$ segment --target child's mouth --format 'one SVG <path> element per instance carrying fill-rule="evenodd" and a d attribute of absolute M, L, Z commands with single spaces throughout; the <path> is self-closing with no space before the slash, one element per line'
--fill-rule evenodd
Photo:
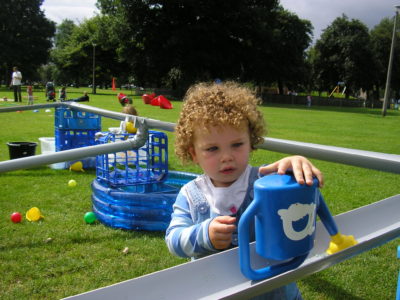
<path fill-rule="evenodd" d="M 220 171 L 222 174 L 227 175 L 231 174 L 236 170 L 233 168 L 228 168 L 224 169 Z"/>

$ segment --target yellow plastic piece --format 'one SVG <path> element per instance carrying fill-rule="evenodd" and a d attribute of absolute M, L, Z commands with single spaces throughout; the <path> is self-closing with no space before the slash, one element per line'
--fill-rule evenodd
<path fill-rule="evenodd" d="M 38 221 L 42 218 L 44 218 L 44 217 L 41 213 L 38 207 L 33 207 L 27 211 L 26 215 L 26 219 L 29 221 Z"/>
<path fill-rule="evenodd" d="M 128 133 L 135 134 L 137 132 L 137 128 L 135 128 L 133 123 L 131 122 L 126 122 L 126 130 Z"/>
<path fill-rule="evenodd" d="M 331 236 L 331 240 L 328 248 L 326 251 L 327 254 L 333 254 L 342 250 L 350 247 L 357 244 L 358 243 L 354 237 L 353 235 L 344 235 L 340 233 L 335 234 L 337 235 Z"/>
<path fill-rule="evenodd" d="M 81 161 L 78 161 L 76 162 L 70 166 L 69 170 L 72 171 L 80 171 L 84 172 L 83 165 Z"/>

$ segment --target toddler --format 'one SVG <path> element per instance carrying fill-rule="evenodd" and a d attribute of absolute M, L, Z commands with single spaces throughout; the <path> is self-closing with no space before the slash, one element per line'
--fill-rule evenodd
<path fill-rule="evenodd" d="M 275 172 L 282 174 L 291 169 L 298 183 L 312 185 L 314 176 L 318 178 L 322 187 L 323 180 L 321 172 L 308 160 L 301 156 L 286 157 L 274 163 L 260 167 L 250 167 L 248 158 L 256 145 L 262 143 L 265 132 L 265 125 L 263 117 L 257 106 L 259 101 L 250 90 L 232 82 L 226 83 L 200 83 L 190 88 L 186 94 L 182 110 L 176 128 L 175 153 L 184 162 L 192 162 L 198 164 L 204 173 L 181 188 L 174 205 L 171 223 L 166 232 L 166 243 L 171 253 L 181 257 L 199 258 L 219 251 L 237 246 L 237 225 L 240 217 L 253 199 L 253 183 L 260 176 Z M 260 299 L 302 299 L 295 282 L 260 296 Z"/>
<path fill-rule="evenodd" d="M 28 105 L 33 105 L 34 103 L 33 89 L 31 85 L 27 86 L 28 101 Z"/>
<path fill-rule="evenodd" d="M 62 103 L 63 102 L 67 100 L 67 96 L 66 89 L 67 88 L 63 87 L 59 90 L 59 99 Z"/>
<path fill-rule="evenodd" d="M 125 120 L 120 122 L 120 127 L 119 132 L 125 132 L 132 133 L 132 134 L 137 132 L 137 130 L 134 126 L 133 121 L 134 123 L 134 119 L 132 118 L 126 117 Z M 138 114 L 137 109 L 136 111 L 135 107 L 130 104 L 128 104 L 124 106 L 122 110 L 122 113 L 134 116 L 137 116 Z"/>

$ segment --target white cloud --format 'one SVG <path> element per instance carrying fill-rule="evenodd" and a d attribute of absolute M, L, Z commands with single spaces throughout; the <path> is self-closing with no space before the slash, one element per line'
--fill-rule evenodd
<path fill-rule="evenodd" d="M 44 11 L 47 18 L 59 24 L 65 19 L 69 19 L 75 22 L 75 23 L 79 23 L 85 19 L 91 18 L 99 12 L 95 5 L 96 0 L 81 0 L 77 1 L 63 0 L 45 0 L 41 8 Z"/>

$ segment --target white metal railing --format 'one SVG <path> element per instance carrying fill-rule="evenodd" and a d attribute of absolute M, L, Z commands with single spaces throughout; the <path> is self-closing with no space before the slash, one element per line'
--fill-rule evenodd
<path fill-rule="evenodd" d="M 258 148 L 272 151 L 291 154 L 296 154 L 327 161 L 351 165 L 355 166 L 400 174 L 400 155 L 390 154 L 346 148 L 293 141 L 281 139 L 269 138 L 265 138 L 263 144 Z M 14 170 L 27 168 L 69 160 L 82 158 L 107 153 L 103 145 L 94 146 L 64 151 L 51 154 L 32 156 L 8 161 L 0 162 L 0 173 Z M 20 110 L 31 110 L 41 108 L 45 108 L 63 106 L 69 107 L 74 110 L 79 110 L 98 114 L 110 118 L 119 120 L 123 120 L 127 117 L 134 118 L 136 128 L 141 125 L 138 124 L 144 122 L 149 129 L 158 129 L 172 132 L 176 124 L 152 119 L 128 115 L 98 108 L 73 102 L 60 102 L 62 103 L 41 104 L 35 105 L 0 108 L 0 112 L 10 112 Z M 121 143 L 112 148 L 114 152 L 126 150 L 127 144 Z"/>

